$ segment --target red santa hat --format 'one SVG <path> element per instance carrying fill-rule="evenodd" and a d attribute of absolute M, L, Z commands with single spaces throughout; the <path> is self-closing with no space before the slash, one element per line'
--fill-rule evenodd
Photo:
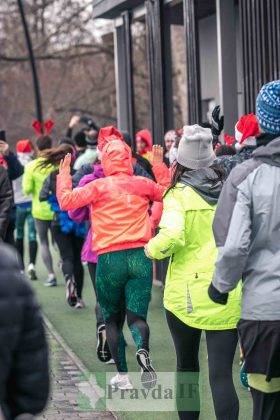
<path fill-rule="evenodd" d="M 235 127 L 235 136 L 236 140 L 240 145 L 245 144 L 251 146 L 256 146 L 256 138 L 260 133 L 260 129 L 258 121 L 256 117 L 252 112 L 251 114 L 245 115 L 242 116 L 237 123 Z"/>
<path fill-rule="evenodd" d="M 16 145 L 16 149 L 17 153 L 32 153 L 34 150 L 33 145 L 29 139 L 21 139 L 23 140 L 19 140 Z"/>

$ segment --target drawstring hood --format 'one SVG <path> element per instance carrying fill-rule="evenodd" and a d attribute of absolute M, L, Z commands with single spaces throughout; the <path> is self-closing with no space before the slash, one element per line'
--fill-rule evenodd
<path fill-rule="evenodd" d="M 105 176 L 109 176 L 116 175 L 121 173 L 126 174 L 132 176 L 133 174 L 132 153 L 130 148 L 124 141 L 123 136 L 115 127 L 111 126 L 100 129 L 98 140 L 98 148 L 101 152 L 101 163 Z"/>

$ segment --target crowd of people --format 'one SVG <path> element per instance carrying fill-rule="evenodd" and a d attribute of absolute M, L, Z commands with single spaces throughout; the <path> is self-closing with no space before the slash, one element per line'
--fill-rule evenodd
<path fill-rule="evenodd" d="M 166 133 L 163 147 L 154 144 L 150 130 L 144 129 L 137 132 L 134 140 L 129 134 L 111 126 L 100 128 L 88 117 L 72 116 L 66 135 L 55 144 L 50 134 L 41 133 L 35 142 L 25 139 L 17 141 L 15 155 L 6 141 L 0 139 L 0 238 L 18 250 L 17 254 L 1 243 L 0 247 L 1 313 L 1 335 L 8 344 L 0 356 L 0 402 L 2 410 L 8 419 L 25 412 L 35 414 L 42 410 L 48 397 L 48 362 L 46 342 L 40 311 L 24 273 L 33 281 L 37 280 L 36 259 L 38 248 L 48 275 L 44 284 L 48 287 L 58 286 L 50 247 L 54 241 L 58 248 L 65 285 L 67 303 L 77 311 L 86 307 L 83 298 L 84 268 L 87 264 L 96 298 L 97 357 L 101 362 L 115 364 L 117 372 L 110 385 L 125 391 L 134 388 L 128 373 L 123 325 L 127 323 L 136 347 L 136 361 L 140 367 L 142 386 L 149 389 L 157 384 L 157 376 L 150 355 L 149 339 L 150 333 L 147 317 L 157 259 L 169 262 L 164 285 L 164 307 L 177 358 L 177 388 L 190 374 L 195 386 L 199 384 L 199 349 L 202 331 L 206 334 L 210 383 L 216 418 L 220 420 L 237 420 L 239 416 L 239 403 L 232 375 L 233 360 L 239 343 L 243 367 L 253 399 L 253 420 L 275 420 L 280 418 L 280 213 L 277 209 L 280 198 L 280 80 L 264 85 L 258 95 L 254 114 L 243 115 L 235 124 L 235 136 L 222 135 L 224 123 L 219 106 L 213 110 L 211 124 L 186 126 Z M 199 392 L 189 406 L 177 394 L 177 408 L 180 420 L 196 420 L 200 414 Z M 24 239 L 25 223 L 28 228 L 28 238 Z M 77 131 L 78 124 L 85 126 Z M 2 304 L 4 297 L 9 303 Z"/>

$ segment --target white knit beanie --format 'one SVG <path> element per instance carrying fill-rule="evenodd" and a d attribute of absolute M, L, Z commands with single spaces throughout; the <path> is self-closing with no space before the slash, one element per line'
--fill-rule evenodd
<path fill-rule="evenodd" d="M 191 126 L 184 126 L 183 130 L 183 134 L 179 144 L 178 151 L 177 162 L 183 166 L 187 168 L 196 170 L 199 169 L 210 167 L 213 163 L 216 158 L 213 148 L 212 143 L 213 139 L 211 131 L 209 128 L 204 128 L 198 125 L 193 125 Z"/>

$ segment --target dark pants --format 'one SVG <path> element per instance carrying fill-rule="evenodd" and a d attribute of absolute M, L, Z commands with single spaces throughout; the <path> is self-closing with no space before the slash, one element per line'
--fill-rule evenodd
<path fill-rule="evenodd" d="M 97 264 L 88 262 L 88 268 L 90 276 L 93 286 L 95 294 L 96 299 L 95 312 L 96 317 L 96 321 L 97 329 L 100 325 L 105 324 L 102 313 L 100 305 L 98 302 L 97 294 L 96 289 L 96 270 Z"/>
<path fill-rule="evenodd" d="M 264 393 L 255 389 L 251 388 L 251 393 L 253 400 L 253 420 L 280 420 L 280 392 L 270 393 Z"/>
<path fill-rule="evenodd" d="M 53 226 L 52 231 L 53 231 L 53 235 L 58 247 L 62 261 L 62 270 L 66 281 L 67 280 L 72 277 L 74 277 L 77 289 L 77 295 L 80 299 L 82 295 L 83 284 L 84 278 L 84 271 L 83 266 L 81 262 L 81 252 L 84 242 L 84 238 L 76 236 L 74 233 L 70 233 L 66 234 L 62 232 L 59 226 Z"/>
<path fill-rule="evenodd" d="M 235 389 L 232 376 L 232 367 L 238 339 L 237 334 L 237 330 L 214 331 L 206 331 L 207 348 L 208 352 L 209 376 L 215 411 L 217 420 L 237 420 L 239 411 L 239 401 Z M 199 387 L 199 348 L 202 331 L 188 326 L 170 312 L 166 311 L 167 322 L 172 336 L 176 352 L 178 377 L 177 378 L 177 390 L 179 390 L 184 385 L 181 381 L 189 381 L 188 376 L 191 377 L 191 384 L 193 389 L 197 388 L 197 393 L 193 395 L 192 401 L 183 399 L 177 391 L 177 406 L 180 420 L 197 420 L 200 414 Z"/>

